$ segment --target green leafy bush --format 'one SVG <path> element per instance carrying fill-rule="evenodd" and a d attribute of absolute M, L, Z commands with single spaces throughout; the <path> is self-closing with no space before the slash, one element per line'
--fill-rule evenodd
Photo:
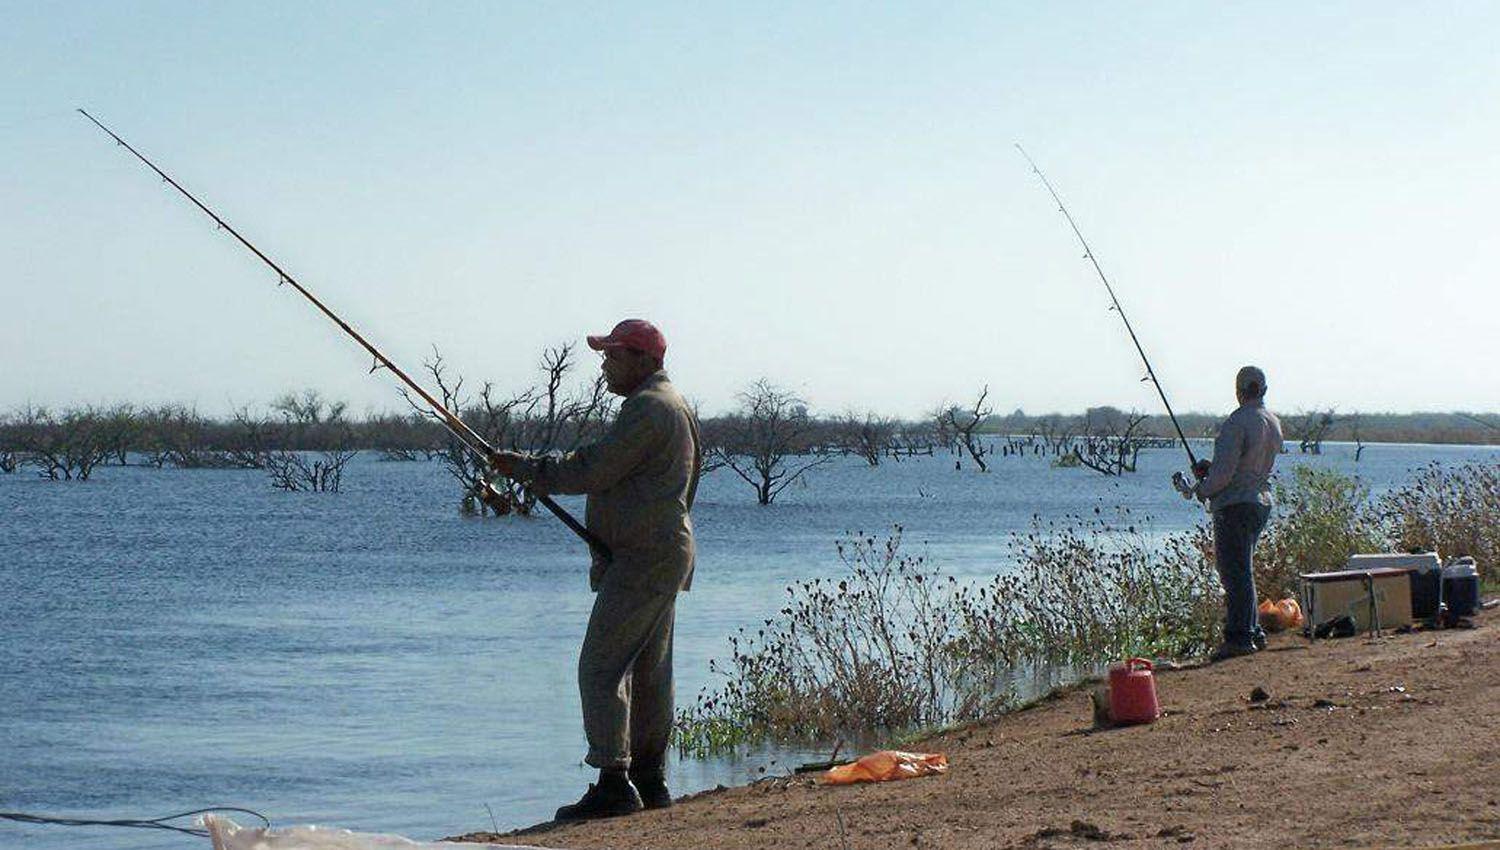
<path fill-rule="evenodd" d="M 1332 470 L 1299 466 L 1294 468 L 1290 483 L 1278 480 L 1275 485 L 1276 508 L 1271 523 L 1260 541 L 1255 558 L 1255 579 L 1258 592 L 1264 597 L 1281 598 L 1295 594 L 1300 573 L 1343 569 L 1351 554 L 1384 551 L 1387 547 L 1379 517 L 1370 502 L 1368 487 L 1357 479 Z"/>

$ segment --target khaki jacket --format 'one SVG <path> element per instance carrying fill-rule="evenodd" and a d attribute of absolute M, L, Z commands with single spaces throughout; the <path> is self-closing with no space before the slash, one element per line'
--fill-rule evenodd
<path fill-rule="evenodd" d="M 584 525 L 610 548 L 612 559 L 608 564 L 595 561 L 590 572 L 590 587 L 597 591 L 606 581 L 670 594 L 690 588 L 695 561 L 695 544 L 690 514 L 703 464 L 697 420 L 664 371 L 657 371 L 625 399 L 611 428 L 601 440 L 559 457 L 542 457 L 523 463 L 517 472 L 543 493 L 588 494 Z"/>

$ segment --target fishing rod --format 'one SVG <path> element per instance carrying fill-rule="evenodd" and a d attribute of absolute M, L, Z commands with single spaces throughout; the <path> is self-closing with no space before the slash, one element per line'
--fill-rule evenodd
<path fill-rule="evenodd" d="M 1190 445 L 1147 356 L 1112 287 L 1081 231 L 1058 194 L 1044 174 L 1020 144 L 1016 143 L 1016 147 L 1054 199 L 1085 251 L 1084 257 L 1090 261 L 1109 294 L 1113 305 L 1112 309 L 1118 313 L 1146 368 L 1147 376 L 1144 380 L 1151 381 L 1159 394 L 1168 415 L 1188 456 L 1191 466 L 1196 468 L 1198 461 Z"/>
<path fill-rule="evenodd" d="M 385 367 L 430 406 L 437 420 L 466 448 L 487 465 L 495 449 L 476 431 L 431 395 L 307 289 L 212 210 L 136 149 L 80 107 L 77 111 L 137 158 L 212 219 L 220 229 L 225 230 L 279 276 L 279 284 L 289 284 L 366 350 L 375 360 L 370 372 Z M 608 559 L 611 552 L 606 544 L 548 496 L 532 490 L 536 499 L 585 542 L 595 554 Z M 484 485 L 491 494 L 496 492 L 488 481 Z"/>

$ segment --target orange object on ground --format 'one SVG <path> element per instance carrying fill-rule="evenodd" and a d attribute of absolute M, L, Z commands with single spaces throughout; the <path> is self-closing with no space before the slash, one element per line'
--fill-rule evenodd
<path fill-rule="evenodd" d="M 1285 626 L 1282 621 L 1280 612 L 1275 603 L 1268 599 L 1264 599 L 1259 605 L 1257 611 L 1257 619 L 1261 627 L 1268 632 L 1278 632 L 1284 630 Z"/>
<path fill-rule="evenodd" d="M 1269 631 L 1276 632 L 1300 627 L 1304 621 L 1300 605 L 1295 598 L 1285 598 L 1276 603 L 1266 599 L 1258 607 L 1258 618 L 1263 628 Z"/>
<path fill-rule="evenodd" d="M 929 754 L 882 750 L 864 756 L 852 763 L 831 768 L 818 779 L 819 783 L 836 785 L 897 780 L 944 773 L 949 765 L 945 754 Z"/>
<path fill-rule="evenodd" d="M 1287 628 L 1300 628 L 1304 622 L 1302 610 L 1298 601 L 1294 598 L 1286 598 L 1277 603 L 1282 612 Z"/>

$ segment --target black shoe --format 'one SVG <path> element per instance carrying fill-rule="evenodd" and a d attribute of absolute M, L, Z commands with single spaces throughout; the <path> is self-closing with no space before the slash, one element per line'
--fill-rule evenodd
<path fill-rule="evenodd" d="M 1210 663 L 1222 662 L 1229 659 L 1253 654 L 1258 651 L 1254 644 L 1239 644 L 1223 643 L 1209 657 Z"/>
<path fill-rule="evenodd" d="M 1317 625 L 1313 632 L 1315 638 L 1344 637 L 1353 637 L 1357 632 L 1356 624 L 1350 615 L 1340 615 Z"/>
<path fill-rule="evenodd" d="M 1267 645 L 1267 636 L 1263 633 L 1257 634 L 1252 637 L 1252 644 L 1257 651 L 1264 650 Z"/>
<path fill-rule="evenodd" d="M 633 769 L 630 773 L 631 783 L 637 788 L 645 809 L 659 809 L 671 807 L 673 803 L 673 799 L 667 786 L 664 773 L 660 771 L 638 772 Z"/>
<path fill-rule="evenodd" d="M 635 813 L 644 807 L 637 789 L 623 776 L 617 778 L 601 776 L 599 783 L 590 785 L 581 799 L 576 803 L 560 807 L 555 814 L 554 821 L 573 821 L 623 816 Z"/>

